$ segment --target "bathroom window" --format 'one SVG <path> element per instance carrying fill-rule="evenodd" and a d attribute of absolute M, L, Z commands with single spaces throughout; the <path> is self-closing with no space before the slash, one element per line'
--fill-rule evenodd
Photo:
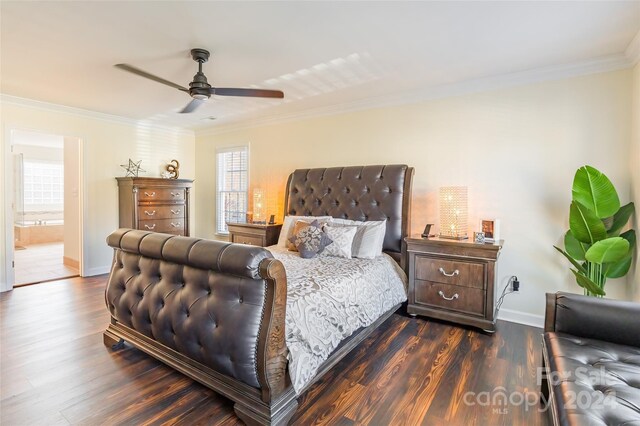
<path fill-rule="evenodd" d="M 63 210 L 64 196 L 64 170 L 62 162 L 49 162 L 24 160 L 24 211 L 59 211 Z"/>

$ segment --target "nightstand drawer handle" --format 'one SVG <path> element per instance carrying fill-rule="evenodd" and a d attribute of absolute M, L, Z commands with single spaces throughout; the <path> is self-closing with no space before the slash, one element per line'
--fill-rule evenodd
<path fill-rule="evenodd" d="M 155 222 L 152 226 L 151 224 L 151 226 L 146 224 L 144 225 L 145 227 L 146 228 L 150 230 L 153 230 L 156 226 Z"/>
<path fill-rule="evenodd" d="M 182 194 L 179 192 L 171 192 L 171 194 L 170 192 L 171 196 L 176 197 L 180 196 Z"/>
<path fill-rule="evenodd" d="M 182 225 L 178 222 L 179 223 L 175 223 L 171 222 L 170 225 L 175 228 L 179 227 Z"/>
<path fill-rule="evenodd" d="M 170 210 L 171 213 L 176 215 L 179 214 L 180 214 L 180 210 L 179 209 L 177 210 Z"/>
<path fill-rule="evenodd" d="M 451 297 L 446 297 L 443 292 L 444 291 L 439 291 L 438 294 L 440 296 L 444 299 L 450 301 L 454 300 L 459 298 L 459 297 L 458 293 L 456 293 Z"/>
<path fill-rule="evenodd" d="M 146 195 L 144 196 L 153 197 L 157 194 L 154 192 L 149 193 L 145 191 L 144 193 Z"/>
<path fill-rule="evenodd" d="M 149 212 L 151 211 L 144 211 L 144 213 L 148 216 L 154 216 L 156 212 L 154 209 L 153 211 Z"/>
<path fill-rule="evenodd" d="M 451 273 L 450 274 L 446 272 L 443 268 L 439 268 L 439 272 L 446 276 L 451 277 L 459 275 L 460 272 L 457 269 L 455 270 Z"/>

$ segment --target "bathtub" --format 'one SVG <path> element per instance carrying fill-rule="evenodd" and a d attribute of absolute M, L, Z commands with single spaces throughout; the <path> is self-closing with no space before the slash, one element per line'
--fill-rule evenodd
<path fill-rule="evenodd" d="M 14 236 L 16 245 L 24 246 L 33 244 L 37 244 L 57 242 L 64 242 L 64 224 L 63 220 L 47 220 L 45 224 L 36 224 L 38 221 L 19 221 L 14 224 Z"/>

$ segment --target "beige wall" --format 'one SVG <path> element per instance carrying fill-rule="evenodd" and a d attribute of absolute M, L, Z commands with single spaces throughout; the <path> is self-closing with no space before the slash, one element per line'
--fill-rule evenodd
<path fill-rule="evenodd" d="M 637 64 L 633 70 L 632 97 L 632 146 L 629 164 L 631 172 L 632 184 L 632 198 L 635 204 L 636 210 L 634 221 L 634 227 L 638 237 L 640 232 L 640 64 Z M 628 284 L 633 295 L 633 300 L 640 302 L 640 248 L 637 246 L 635 264 L 628 277 Z"/>
<path fill-rule="evenodd" d="M 36 160 L 63 161 L 63 150 L 60 148 L 54 148 L 39 146 L 13 144 L 13 154 L 23 154 L 25 159 Z"/>
<path fill-rule="evenodd" d="M 86 195 L 84 202 L 86 207 L 85 239 L 87 256 L 84 260 L 87 275 L 107 272 L 111 261 L 112 252 L 105 244 L 105 237 L 118 226 L 118 197 L 115 177 L 125 175 L 119 164 L 125 164 L 129 158 L 142 161 L 142 167 L 147 170 L 147 176 L 159 176 L 164 164 L 174 158 L 179 160 L 181 165 L 181 177 L 191 178 L 195 177 L 194 137 L 192 132 L 180 132 L 157 128 L 141 122 L 136 124 L 127 122 L 97 118 L 89 114 L 58 111 L 54 108 L 43 108 L 3 102 L 1 106 L 2 148 L 0 152 L 0 162 L 4 171 L 5 146 L 10 129 L 31 130 L 80 138 L 83 142 Z M 7 235 L 4 200 L 0 210 L 2 246 L 0 250 L 0 264 L 4 265 L 7 258 L 5 248 Z M 7 287 L 4 268 L 0 266 L 0 286 Z M 5 188 L 5 175 L 0 173 L 0 188 Z M 197 183 L 193 191 L 197 194 Z"/>
<path fill-rule="evenodd" d="M 199 187 L 196 210 L 197 236 L 214 238 L 215 186 L 215 148 L 250 143 L 250 177 L 252 184 L 277 195 L 281 206 L 287 175 L 296 168 L 349 165 L 405 163 L 415 167 L 412 220 L 413 232 L 420 232 L 426 222 L 438 224 L 436 193 L 441 185 L 465 185 L 469 186 L 471 223 L 477 231 L 479 218 L 500 218 L 505 244 L 500 263 L 498 279 L 501 290 L 511 275 L 517 275 L 521 282 L 521 293 L 507 297 L 502 310 L 518 320 L 538 322 L 544 311 L 544 293 L 560 290 L 581 292 L 570 275 L 567 262 L 553 249 L 567 228 L 572 179 L 576 169 L 587 163 L 604 171 L 613 181 L 625 202 L 630 195 L 629 156 L 631 136 L 631 70 L 619 71 L 433 101 L 412 105 L 375 109 L 216 134 L 196 133 L 196 176 Z M 625 279 L 608 282 L 608 296 L 620 298 L 628 297 Z"/>

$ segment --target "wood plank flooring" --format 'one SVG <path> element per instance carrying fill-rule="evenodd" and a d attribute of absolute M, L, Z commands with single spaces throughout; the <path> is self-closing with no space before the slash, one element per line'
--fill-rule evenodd
<path fill-rule="evenodd" d="M 113 353 L 102 344 L 102 333 L 109 320 L 103 297 L 106 276 L 90 278 L 77 278 L 19 288 L 0 296 L 0 425 L 56 424 L 186 424 L 241 425 L 234 413 L 231 402 L 129 346 Z M 546 414 L 538 410 L 538 405 L 486 405 L 485 396 L 493 397 L 501 391 L 508 395 L 537 395 L 536 372 L 540 362 L 540 329 L 500 321 L 494 336 L 438 322 L 395 314 L 299 399 L 300 406 L 291 424 L 346 425 L 546 425 Z"/>
<path fill-rule="evenodd" d="M 63 263 L 64 249 L 64 245 L 61 241 L 57 243 L 51 243 L 33 244 L 25 246 L 24 249 L 16 249 L 14 254 L 15 266 L 14 270 L 15 274 L 15 286 L 18 286 L 78 276 L 79 272 L 77 268 L 74 268 Z"/>

